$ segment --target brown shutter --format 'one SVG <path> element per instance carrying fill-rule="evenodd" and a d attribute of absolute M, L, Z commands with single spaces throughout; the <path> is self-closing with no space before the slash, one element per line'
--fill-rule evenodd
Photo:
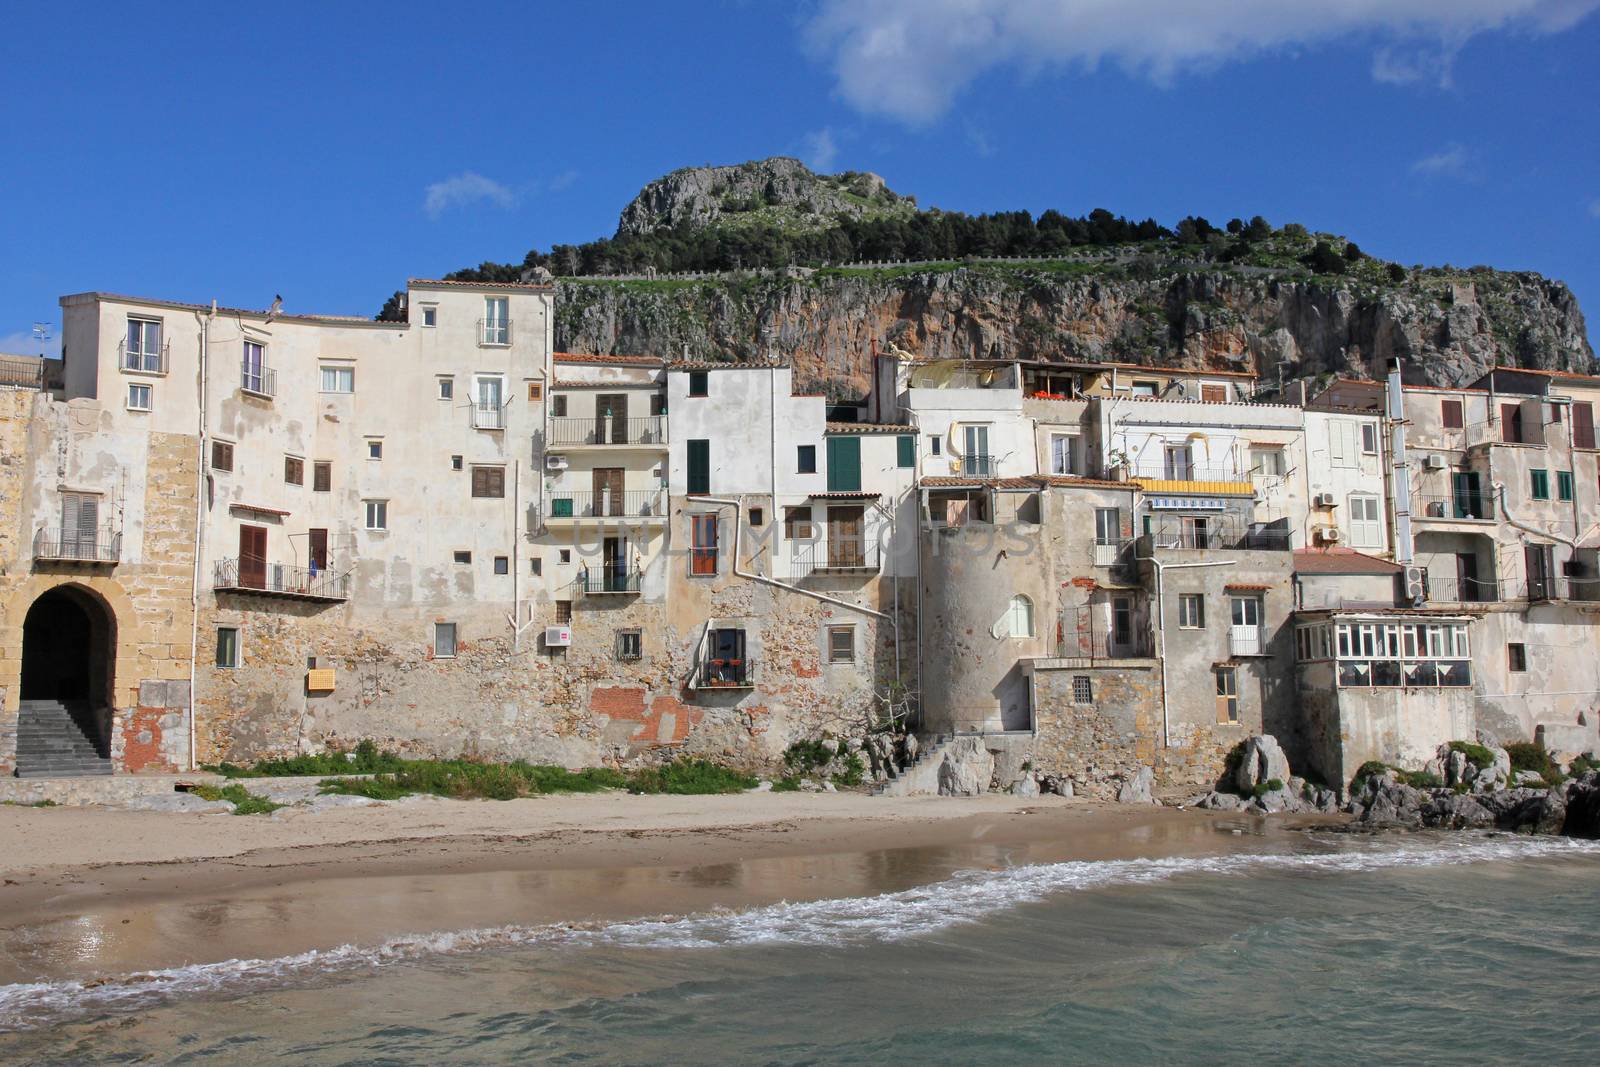
<path fill-rule="evenodd" d="M 1593 406 L 1588 402 L 1574 402 L 1572 406 L 1573 416 L 1573 441 L 1575 447 L 1586 448 L 1596 448 Z"/>
<path fill-rule="evenodd" d="M 1446 399 L 1441 402 L 1443 426 L 1447 428 L 1463 428 L 1463 415 L 1462 402 L 1458 400 Z"/>
<path fill-rule="evenodd" d="M 331 463 L 325 462 L 316 462 L 313 469 L 313 489 L 317 492 L 331 492 Z"/>
<path fill-rule="evenodd" d="M 309 548 L 308 553 L 310 566 L 317 571 L 326 571 L 328 564 L 328 556 L 327 549 L 328 531 L 324 528 L 311 528 L 308 533 Z"/>

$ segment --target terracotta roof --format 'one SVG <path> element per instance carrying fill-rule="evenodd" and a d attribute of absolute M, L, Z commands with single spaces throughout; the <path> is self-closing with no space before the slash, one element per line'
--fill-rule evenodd
<path fill-rule="evenodd" d="M 550 389 L 641 389 L 658 390 L 662 387 L 659 382 L 620 380 L 553 380 L 550 384 Z"/>
<path fill-rule="evenodd" d="M 896 434 L 915 433 L 916 428 L 908 425 L 898 424 L 874 424 L 868 423 L 834 422 L 830 421 L 825 424 L 825 429 L 827 433 L 850 434 Z"/>
<path fill-rule="evenodd" d="M 1331 547 L 1327 548 L 1303 548 L 1293 552 L 1295 573 L 1333 575 L 1387 575 L 1404 571 L 1403 567 L 1390 561 L 1346 548 Z"/>
<path fill-rule="evenodd" d="M 554 285 L 502 282 L 486 282 L 454 280 L 430 279 L 408 278 L 408 287 L 438 287 L 478 289 L 543 291 L 553 290 Z"/>
<path fill-rule="evenodd" d="M 287 516 L 292 513 L 285 510 L 237 502 L 233 502 L 228 505 L 230 510 L 243 511 L 258 514 L 280 516 Z"/>
<path fill-rule="evenodd" d="M 551 355 L 554 362 L 631 366 L 661 367 L 665 365 L 663 360 L 658 357 L 639 355 L 611 354 L 595 354 L 556 352 Z"/>
<path fill-rule="evenodd" d="M 666 365 L 670 371 L 725 370 L 774 369 L 786 369 L 791 365 L 786 362 L 778 360 L 736 361 L 721 361 L 690 360 L 673 362 Z"/>
<path fill-rule="evenodd" d="M 1191 377 L 1217 376 L 1253 379 L 1260 377 L 1256 371 L 1234 371 L 1215 369 L 1171 367 L 1163 367 L 1121 362 L 1104 362 L 1100 363 L 1067 363 L 1058 365 L 1073 369 L 1088 370 L 1106 369 L 1129 370 L 1147 373 Z"/>
<path fill-rule="evenodd" d="M 1514 367 L 1498 365 L 1492 368 L 1491 373 L 1500 371 L 1575 380 L 1600 382 L 1600 376 L 1581 374 L 1575 372 Z"/>
<path fill-rule="evenodd" d="M 60 306 L 70 306 L 91 301 L 117 302 L 201 312 L 211 312 L 211 305 L 98 291 L 66 295 L 59 299 Z M 348 316 L 324 314 L 293 314 L 281 312 L 272 316 L 273 321 L 305 322 L 394 329 L 408 329 L 409 323 L 402 321 L 381 321 L 363 316 Z M 268 310 L 233 308 L 219 305 L 215 310 L 219 316 L 244 317 L 263 320 L 272 313 Z"/>
<path fill-rule="evenodd" d="M 1034 490 L 1039 488 L 1038 483 L 1031 478 L 1022 477 L 1006 478 L 984 478 L 953 476 L 927 476 L 920 480 L 919 485 L 925 488 L 993 488 L 1007 490 Z"/>
<path fill-rule="evenodd" d="M 1224 586 L 1225 591 L 1249 591 L 1253 592 L 1262 591 L 1267 591 L 1275 587 L 1271 585 L 1265 584 L 1252 584 L 1230 583 Z"/>
<path fill-rule="evenodd" d="M 877 499 L 881 497 L 881 493 L 864 491 L 842 492 L 825 491 L 806 494 L 811 499 Z"/>
<path fill-rule="evenodd" d="M 1033 475 L 1032 480 L 1042 485 L 1053 487 L 1072 488 L 1076 487 L 1087 488 L 1111 488 L 1132 491 L 1140 489 L 1138 481 L 1116 481 L 1057 475 Z"/>

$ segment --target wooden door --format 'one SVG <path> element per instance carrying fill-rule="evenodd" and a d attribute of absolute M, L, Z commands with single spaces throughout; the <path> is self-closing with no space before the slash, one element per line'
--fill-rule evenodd
<path fill-rule="evenodd" d="M 309 532 L 309 546 L 308 555 L 310 568 L 315 575 L 326 571 L 328 565 L 327 542 L 329 532 L 325 529 L 312 528 Z"/>
<path fill-rule="evenodd" d="M 97 559 L 98 508 L 99 497 L 87 494 L 68 493 L 61 495 L 62 519 L 60 535 L 60 552 L 63 557 Z"/>
<path fill-rule="evenodd" d="M 864 508 L 859 506 L 836 506 L 828 508 L 828 564 L 830 568 L 857 568 L 865 566 L 863 527 Z"/>
<path fill-rule="evenodd" d="M 603 394 L 596 397 L 596 443 L 605 444 L 628 444 L 628 394 Z"/>
<path fill-rule="evenodd" d="M 621 516 L 625 514 L 623 485 L 624 468 L 594 468 L 593 473 L 594 514 L 598 516 Z"/>
<path fill-rule="evenodd" d="M 242 524 L 239 529 L 239 585 L 246 588 L 261 589 L 266 588 L 266 562 L 267 528 Z"/>

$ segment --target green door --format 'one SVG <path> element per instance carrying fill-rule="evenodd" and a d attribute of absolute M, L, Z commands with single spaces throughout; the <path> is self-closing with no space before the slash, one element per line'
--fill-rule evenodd
<path fill-rule="evenodd" d="M 710 441 L 706 439 L 689 439 L 687 443 L 687 493 L 704 495 L 710 493 Z"/>
<path fill-rule="evenodd" d="M 845 436 L 827 438 L 827 488 L 829 492 L 860 492 L 861 487 L 860 438 Z"/>

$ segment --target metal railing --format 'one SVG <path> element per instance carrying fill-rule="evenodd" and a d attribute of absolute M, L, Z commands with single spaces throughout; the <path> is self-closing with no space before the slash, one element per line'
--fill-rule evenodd
<path fill-rule="evenodd" d="M 1500 600 L 1499 582 L 1491 579 L 1465 578 L 1432 578 L 1425 570 L 1424 586 L 1426 599 L 1431 602 L 1448 603 L 1494 603 Z"/>
<path fill-rule="evenodd" d="M 1123 640 L 1117 640 L 1114 635 L 1101 632 L 1063 630 L 1058 636 L 1055 646 L 1055 658 L 1096 660 L 1108 659 L 1149 658 L 1153 653 L 1148 634 L 1137 633 L 1126 635 Z"/>
<path fill-rule="evenodd" d="M 1251 472 L 1234 466 L 1207 466 L 1185 463 L 1180 464 L 1145 463 L 1128 466 L 1126 477 L 1135 480 L 1154 480 L 1200 482 L 1249 483 L 1252 479 Z"/>
<path fill-rule="evenodd" d="M 511 342 L 511 319 L 478 319 L 480 334 L 480 344 L 492 346 L 508 346 Z"/>
<path fill-rule="evenodd" d="M 667 496 L 663 489 L 611 492 L 579 492 L 556 490 L 548 493 L 545 512 L 546 519 L 574 519 L 600 517 L 617 518 L 640 517 L 664 517 L 667 513 Z"/>
<path fill-rule="evenodd" d="M 788 551 L 778 554 L 786 576 L 797 579 L 815 575 L 875 574 L 880 568 L 880 547 L 876 540 L 864 538 L 849 538 L 830 542 L 816 541 L 788 541 Z"/>
<path fill-rule="evenodd" d="M 45 381 L 45 360 L 40 359 L 0 356 L 0 386 L 23 387 L 43 390 Z"/>
<path fill-rule="evenodd" d="M 115 563 L 120 560 L 121 534 L 108 526 L 90 532 L 42 528 L 37 531 L 34 540 L 33 554 L 36 559 L 85 562 Z"/>
<path fill-rule="evenodd" d="M 1479 490 L 1444 494 L 1412 494 L 1411 517 L 1418 520 L 1491 519 L 1495 517 L 1494 498 L 1492 492 Z"/>
<path fill-rule="evenodd" d="M 549 442 L 551 446 L 596 445 L 664 445 L 667 441 L 667 417 L 658 415 L 634 418 L 594 417 L 555 417 L 550 419 Z"/>
<path fill-rule="evenodd" d="M 575 582 L 579 592 L 586 595 L 601 594 L 637 594 L 641 592 L 642 582 L 642 571 L 636 566 L 623 570 L 603 567 L 592 569 L 586 567 L 581 569 Z"/>
<path fill-rule="evenodd" d="M 269 397 L 276 395 L 276 370 L 263 364 L 244 361 L 241 364 L 241 389 L 246 392 Z"/>
<path fill-rule="evenodd" d="M 1230 656 L 1260 656 L 1266 654 L 1266 640 L 1260 628 L 1242 630 L 1230 629 L 1228 637 Z"/>
<path fill-rule="evenodd" d="M 1157 549 L 1196 550 L 1254 550 L 1287 551 L 1292 548 L 1292 531 L 1285 526 L 1267 526 L 1245 522 L 1235 516 L 1205 516 L 1203 523 L 1195 521 L 1184 522 L 1179 516 L 1164 516 L 1153 522 L 1147 536 L 1150 547 Z M 1146 551 L 1141 548 L 1139 555 L 1146 555 Z"/>
<path fill-rule="evenodd" d="M 996 476 L 997 462 L 995 458 L 986 454 L 962 456 L 960 462 L 960 476 L 989 478 Z"/>
<path fill-rule="evenodd" d="M 488 404 L 480 402 L 474 402 L 470 409 L 471 413 L 470 417 L 473 428 L 501 430 L 506 428 L 506 406 L 502 404 Z"/>
<path fill-rule="evenodd" d="M 125 338 L 118 345 L 119 358 L 118 362 L 121 370 L 155 374 L 166 374 L 168 369 L 168 360 L 170 349 L 170 342 L 164 342 L 156 349 L 130 349 Z"/>
<path fill-rule="evenodd" d="M 1111 543 L 1101 543 L 1097 542 L 1092 546 L 1093 554 L 1093 566 L 1108 567 L 1115 566 L 1126 561 L 1129 547 L 1133 542 L 1129 540 L 1119 540 Z"/>
<path fill-rule="evenodd" d="M 733 688 L 748 688 L 754 684 L 754 666 L 748 659 L 722 658 L 707 656 L 702 659 L 696 687 L 700 689 Z"/>
<path fill-rule="evenodd" d="M 224 591 L 250 591 L 327 600 L 348 600 L 350 595 L 350 572 L 334 574 L 327 570 L 261 560 L 244 560 L 231 558 L 217 561 L 214 566 L 213 589 Z"/>

